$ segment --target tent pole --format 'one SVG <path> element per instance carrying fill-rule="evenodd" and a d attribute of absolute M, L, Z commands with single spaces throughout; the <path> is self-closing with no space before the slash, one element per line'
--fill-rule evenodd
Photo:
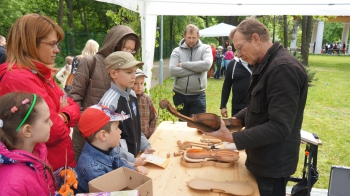
<path fill-rule="evenodd" d="M 163 83 L 163 15 L 161 15 L 161 20 L 160 35 L 160 55 L 159 70 L 159 84 L 162 85 Z"/>

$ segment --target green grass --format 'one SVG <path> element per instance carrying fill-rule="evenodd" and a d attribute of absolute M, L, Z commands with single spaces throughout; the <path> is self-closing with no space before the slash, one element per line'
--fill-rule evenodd
<path fill-rule="evenodd" d="M 318 134 L 323 144 L 318 148 L 318 163 L 317 167 L 319 174 L 319 179 L 313 187 L 327 189 L 328 187 L 331 166 L 335 165 L 350 166 L 350 125 L 349 121 L 350 117 L 350 56 L 310 55 L 309 62 L 310 68 L 316 72 L 312 85 L 309 89 L 307 102 L 304 114 L 304 119 L 302 129 L 314 133 Z M 208 87 L 206 91 L 207 97 L 207 112 L 220 115 L 220 109 L 221 91 L 223 80 L 219 80 L 209 79 L 208 83 Z M 160 91 L 159 85 L 151 90 L 151 96 L 157 106 L 160 99 L 165 98 L 172 102 L 171 94 L 172 84 L 172 79 L 167 79 L 167 83 L 162 86 Z M 304 153 L 305 145 L 301 145 L 299 163 L 297 171 L 293 176 L 301 177 L 304 157 Z M 295 183 L 289 183 L 288 186 L 291 186 Z M 230 103 L 227 108 L 231 108 Z"/>

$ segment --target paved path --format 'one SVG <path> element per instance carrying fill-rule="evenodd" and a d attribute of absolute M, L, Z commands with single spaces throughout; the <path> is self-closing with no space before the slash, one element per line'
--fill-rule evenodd
<path fill-rule="evenodd" d="M 151 88 L 157 85 L 158 83 L 159 85 L 159 61 L 155 61 L 153 65 L 152 75 Z M 167 79 L 169 76 L 169 59 L 163 59 L 163 80 Z"/>

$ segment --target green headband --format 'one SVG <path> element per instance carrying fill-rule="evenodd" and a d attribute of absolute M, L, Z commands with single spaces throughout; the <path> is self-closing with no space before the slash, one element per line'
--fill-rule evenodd
<path fill-rule="evenodd" d="M 25 122 L 29 116 L 33 109 L 36 102 L 36 98 L 37 98 L 36 94 L 33 94 L 33 100 L 31 105 L 27 113 L 26 114 L 26 115 L 19 125 L 16 130 L 17 133 L 21 127 Z"/>

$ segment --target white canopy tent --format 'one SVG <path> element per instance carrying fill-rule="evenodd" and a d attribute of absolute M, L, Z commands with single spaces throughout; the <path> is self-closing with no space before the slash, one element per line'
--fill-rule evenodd
<path fill-rule="evenodd" d="M 236 26 L 231 25 L 223 23 L 221 23 L 216 25 L 200 30 L 199 33 L 201 37 L 217 37 L 228 36 L 231 31 L 232 30 L 236 28 Z"/>
<path fill-rule="evenodd" d="M 98 1 L 116 4 L 139 13 L 141 17 L 141 28 L 142 50 L 142 60 L 145 64 L 143 68 L 148 77 L 147 80 L 147 88 L 150 89 L 153 63 L 154 48 L 156 33 L 157 15 L 195 15 L 218 16 L 229 16 L 236 15 L 240 16 L 247 15 L 305 15 L 350 16 L 350 4 L 349 0 L 292 0 L 267 0 L 263 1 L 259 0 L 217 0 L 213 1 L 203 0 L 98 0 Z"/>

